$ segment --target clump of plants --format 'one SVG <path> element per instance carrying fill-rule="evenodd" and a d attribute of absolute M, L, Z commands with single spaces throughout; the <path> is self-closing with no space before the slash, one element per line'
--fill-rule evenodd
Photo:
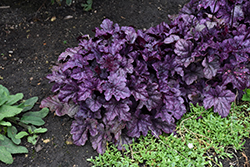
<path fill-rule="evenodd" d="M 88 11 L 92 10 L 92 8 L 93 0 L 87 0 L 86 3 L 82 3 L 81 6 L 82 6 L 84 11 Z M 72 0 L 66 0 L 66 3 L 69 7 L 72 3 Z M 64 0 L 56 0 L 56 2 L 60 5 L 62 4 L 60 3 Z M 54 4 L 55 2 L 55 0 L 51 0 L 51 3 Z"/>
<path fill-rule="evenodd" d="M 105 18 L 99 28 L 95 28 L 95 37 L 90 39 L 87 35 L 79 37 L 79 47 L 69 48 L 59 56 L 57 65 L 52 68 L 52 73 L 47 76 L 50 81 L 55 83 L 52 90 L 55 94 L 42 101 L 41 107 L 48 107 L 59 116 L 66 114 L 74 118 L 71 128 L 72 137 L 76 145 L 84 145 L 88 139 L 99 153 L 104 153 L 106 148 L 106 142 L 112 142 L 117 145 L 119 149 L 125 149 L 123 145 L 131 143 L 133 138 L 138 138 L 142 135 L 146 136 L 150 130 L 152 136 L 159 137 L 163 132 L 170 133 L 175 130 L 175 122 L 181 118 L 189 109 L 189 104 L 200 104 L 206 109 L 211 108 L 222 117 L 226 117 L 229 113 L 231 104 L 237 97 L 241 98 L 244 89 L 249 88 L 250 84 L 249 60 L 250 46 L 249 12 L 250 2 L 246 0 L 191 0 L 181 11 L 177 17 L 169 16 L 172 20 L 171 24 L 162 23 L 146 30 L 136 30 L 130 26 L 120 26 Z"/>
<path fill-rule="evenodd" d="M 1 161 L 7 164 L 12 164 L 13 162 L 12 154 L 28 153 L 27 148 L 23 146 L 19 146 L 22 138 L 27 137 L 27 141 L 35 145 L 37 141 L 38 135 L 40 133 L 45 133 L 48 129 L 40 127 L 45 123 L 42 118 L 43 118 L 48 114 L 49 110 L 48 108 L 44 108 L 39 111 L 30 111 L 39 98 L 34 97 L 27 100 L 23 100 L 23 93 L 18 93 L 14 95 L 10 95 L 10 94 L 7 88 L 1 85 L 0 86 L 0 161 Z M 19 103 L 20 99 L 22 101 Z"/>

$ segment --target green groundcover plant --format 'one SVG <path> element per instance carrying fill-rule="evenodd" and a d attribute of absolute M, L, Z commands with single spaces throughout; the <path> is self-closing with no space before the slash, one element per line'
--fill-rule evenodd
<path fill-rule="evenodd" d="M 180 166 L 192 166 L 196 167 L 211 166 L 222 166 L 220 159 L 229 158 L 237 158 L 234 153 L 237 151 L 242 150 L 244 143 L 244 138 L 249 137 L 250 129 L 250 117 L 245 115 L 250 109 L 250 103 L 238 106 L 232 105 L 230 113 L 228 117 L 222 118 L 217 114 L 212 111 L 212 109 L 206 110 L 200 105 L 195 106 L 191 104 L 190 109 L 191 111 L 184 115 L 180 121 L 178 121 L 175 133 L 161 135 L 158 139 L 154 137 L 149 133 L 146 137 L 142 136 L 136 141 L 129 145 L 126 145 L 124 150 L 120 151 L 111 143 L 107 143 L 107 150 L 103 155 L 99 154 L 99 156 L 89 158 L 88 161 L 92 162 L 92 166 L 117 166 L 128 167 L 133 166 L 138 167 L 138 165 L 163 167 L 167 166 L 171 167 Z"/>
<path fill-rule="evenodd" d="M 105 18 L 99 28 L 95 28 L 95 37 L 91 38 L 87 35 L 78 37 L 79 47 L 69 48 L 59 56 L 57 64 L 52 69 L 52 73 L 47 76 L 50 81 L 55 83 L 52 90 L 55 94 L 41 101 L 41 107 L 48 107 L 59 116 L 68 115 L 74 118 L 70 131 L 75 145 L 85 145 L 86 141 L 90 140 L 92 146 L 99 153 L 105 153 L 107 142 L 113 142 L 120 150 L 125 149 L 122 144 L 128 144 L 142 135 L 146 136 L 149 132 L 157 138 L 163 133 L 171 133 L 176 129 L 176 124 L 189 109 L 189 103 L 202 105 L 206 109 L 211 108 L 223 118 L 228 116 L 232 102 L 241 98 L 245 89 L 250 87 L 250 55 L 250 9 L 250 1 L 246 0 L 192 0 L 184 6 L 177 17 L 169 16 L 172 20 L 170 24 L 163 23 L 145 30 L 136 30 L 131 26 L 120 26 Z"/>
<path fill-rule="evenodd" d="M 27 141 L 35 145 L 37 141 L 38 135 L 40 133 L 45 133 L 48 129 L 44 128 L 39 127 L 45 124 L 42 118 L 44 118 L 48 114 L 49 110 L 48 108 L 44 108 L 39 111 L 28 111 L 33 108 L 34 104 L 36 103 L 38 99 L 37 97 L 33 97 L 27 100 L 22 100 L 23 96 L 22 92 L 14 95 L 10 95 L 8 89 L 2 85 L 0 85 L 0 161 L 5 162 L 3 163 L 9 164 L 13 163 L 12 154 L 27 153 L 28 151 L 26 147 L 20 145 L 22 138 L 27 137 Z M 23 130 L 19 131 L 16 129 L 20 129 L 21 126 Z"/>

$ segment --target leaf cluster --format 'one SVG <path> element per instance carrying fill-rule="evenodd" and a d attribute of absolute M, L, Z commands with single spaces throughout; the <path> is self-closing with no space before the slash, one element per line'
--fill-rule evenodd
<path fill-rule="evenodd" d="M 120 26 L 105 18 L 99 28 L 95 28 L 95 37 L 91 38 L 87 35 L 78 37 L 79 47 L 69 48 L 59 56 L 57 65 L 52 68 L 52 73 L 47 76 L 50 81 L 55 83 L 52 90 L 55 94 L 42 101 L 41 107 L 48 107 L 59 116 L 68 115 L 75 118 L 70 129 L 75 145 L 84 145 L 89 138 L 94 149 L 101 153 L 105 153 L 106 142 L 113 142 L 121 149 L 126 149 L 121 145 L 131 143 L 133 138 L 138 138 L 142 135 L 146 136 L 149 131 L 156 137 L 164 133 L 170 133 L 174 131 L 176 122 L 188 111 L 190 103 L 203 105 L 205 109 L 211 108 L 222 117 L 226 117 L 229 113 L 232 102 L 241 97 L 245 89 L 250 87 L 249 55 L 250 51 L 250 41 L 249 14 L 250 1 L 244 0 L 233 1 L 223 0 L 218 1 L 204 0 L 191 0 L 181 11 L 177 17 L 171 16 L 172 20 L 170 24 L 163 23 L 145 30 L 136 30 L 131 26 Z"/>
<path fill-rule="evenodd" d="M 22 93 L 18 93 L 14 95 L 10 95 L 10 94 L 7 88 L 1 85 L 0 86 L 0 161 L 10 165 L 13 161 L 12 154 L 26 153 L 29 151 L 23 146 L 19 146 L 23 137 L 27 136 L 27 141 L 35 145 L 37 141 L 38 133 L 44 133 L 48 129 L 39 127 L 45 124 L 42 118 L 43 118 L 48 114 L 49 110 L 48 108 L 44 108 L 39 111 L 28 111 L 33 108 L 34 104 L 36 103 L 38 99 L 37 97 L 33 97 L 27 100 L 23 100 L 21 103 L 17 103 L 24 98 Z M 18 132 L 18 127 L 22 127 L 23 130 Z M 39 128 L 35 127 L 38 126 Z"/>

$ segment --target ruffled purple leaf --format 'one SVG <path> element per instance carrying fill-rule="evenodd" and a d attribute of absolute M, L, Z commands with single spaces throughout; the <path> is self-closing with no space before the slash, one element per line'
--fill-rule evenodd
<path fill-rule="evenodd" d="M 185 84 L 190 85 L 196 81 L 200 78 L 202 78 L 204 74 L 203 75 L 203 70 L 201 66 L 196 66 L 195 64 L 191 64 L 185 71 L 185 76 L 184 74 L 183 80 L 187 83 Z"/>
<path fill-rule="evenodd" d="M 203 104 L 206 110 L 212 107 L 213 105 L 214 109 L 214 112 L 217 112 L 222 117 L 226 117 L 229 113 L 231 107 L 231 103 L 235 100 L 235 94 L 229 90 L 226 90 L 224 86 L 216 86 L 216 88 L 215 89 L 211 88 L 209 90 L 205 95 L 205 100 L 204 98 Z"/>
<path fill-rule="evenodd" d="M 104 19 L 101 25 L 99 26 L 103 29 L 96 28 L 95 31 L 96 35 L 94 36 L 98 37 L 101 36 L 105 36 L 112 35 L 114 31 L 113 22 L 108 19 Z"/>
<path fill-rule="evenodd" d="M 105 102 L 105 99 L 104 98 L 100 96 L 92 95 L 92 96 L 91 98 L 87 98 L 85 102 L 86 102 L 87 106 L 91 109 L 91 111 L 95 112 L 99 110 Z"/>
<path fill-rule="evenodd" d="M 126 125 L 127 131 L 127 135 L 131 137 L 135 137 L 139 138 L 142 132 L 142 135 L 146 136 L 148 132 L 149 128 L 148 127 L 152 124 L 150 118 L 150 116 L 145 114 L 141 114 L 141 110 L 137 110 L 132 117 L 131 121 L 127 122 L 127 127 Z"/>
<path fill-rule="evenodd" d="M 74 57 L 72 56 L 77 53 L 82 47 L 80 46 L 72 48 L 67 48 L 66 51 L 61 53 L 58 58 L 58 61 L 62 60 L 64 61 L 69 57 L 70 58 Z"/>
<path fill-rule="evenodd" d="M 99 61 L 97 62 L 102 65 L 99 67 L 102 69 L 108 69 L 110 71 L 114 71 L 118 70 L 119 66 L 119 62 L 123 59 L 122 58 L 119 54 L 114 55 L 110 54 L 106 54 L 108 55 L 103 55 Z"/>
<path fill-rule="evenodd" d="M 59 100 L 57 95 L 53 95 L 55 96 L 50 96 L 45 99 L 44 98 L 41 102 L 40 108 L 43 108 L 48 107 L 52 112 L 55 111 L 55 114 L 58 116 L 68 115 L 69 117 L 73 117 L 79 110 L 79 106 L 75 104 L 71 103 L 73 102 L 67 103 L 63 103 Z"/>
<path fill-rule="evenodd" d="M 245 88 L 249 86 L 249 69 L 243 66 L 237 67 L 238 66 L 234 67 L 232 65 L 228 64 L 226 64 L 222 71 L 223 71 L 222 77 L 223 81 L 223 85 L 227 85 L 228 83 L 232 83 L 234 89 L 244 90 Z"/>
<path fill-rule="evenodd" d="M 147 100 L 149 96 L 147 91 L 146 89 L 147 85 L 144 83 L 143 83 L 144 81 L 145 80 L 140 77 L 136 78 L 135 76 L 131 76 L 131 78 L 129 84 L 129 88 L 131 91 L 131 93 L 134 97 L 136 101 L 140 100 L 145 101 Z"/>
<path fill-rule="evenodd" d="M 85 145 L 85 144 L 88 139 L 89 133 L 90 135 L 91 136 L 96 136 L 98 134 L 98 130 L 100 129 L 96 128 L 100 126 L 97 121 L 96 119 L 89 118 L 83 119 L 75 117 L 77 118 L 72 122 L 71 129 L 70 133 L 72 134 L 72 138 L 74 143 L 75 144 L 79 146 L 81 145 Z"/>
<path fill-rule="evenodd" d="M 129 105 L 131 105 L 131 101 L 127 99 L 118 101 L 114 100 L 116 99 L 111 99 L 110 101 L 103 105 L 103 106 L 106 110 L 105 114 L 108 121 L 111 121 L 115 119 L 115 117 L 118 117 L 119 121 L 130 121 L 131 117 L 131 113 L 129 112 L 130 108 Z"/>
<path fill-rule="evenodd" d="M 80 104 L 79 111 L 75 114 L 75 118 L 80 119 L 92 118 L 96 119 L 100 119 L 102 118 L 101 111 L 102 110 L 94 111 L 96 112 L 91 111 L 91 110 L 85 102 L 81 102 Z"/>
<path fill-rule="evenodd" d="M 88 98 L 91 98 L 95 90 L 96 91 L 102 92 L 102 88 L 101 84 L 104 83 L 98 78 L 92 77 L 94 78 L 87 78 L 82 80 L 82 82 L 79 86 L 78 97 L 78 101 L 84 101 Z"/>
<path fill-rule="evenodd" d="M 162 95 L 158 90 L 158 84 L 154 83 L 148 83 L 146 90 L 147 90 L 148 94 L 149 97 L 148 97 L 147 101 L 144 101 L 140 100 L 140 102 L 138 106 L 139 110 L 140 109 L 145 105 L 150 112 L 153 109 L 158 107 L 162 102 Z"/>
<path fill-rule="evenodd" d="M 71 98 L 75 103 L 77 100 L 77 95 L 78 97 L 77 93 L 79 90 L 78 84 L 75 82 L 71 80 L 66 80 L 65 84 L 66 83 L 62 88 L 61 88 L 59 93 L 58 95 L 58 99 L 61 101 L 67 103 Z"/>
<path fill-rule="evenodd" d="M 219 60 L 215 60 L 211 62 L 207 62 L 206 58 L 205 58 L 202 63 L 203 67 L 204 67 L 203 71 L 204 73 L 204 77 L 208 79 L 213 79 L 211 78 L 215 77 L 217 72 L 220 67 L 220 65 L 218 61 Z"/>
<path fill-rule="evenodd" d="M 174 52 L 177 54 L 179 62 L 185 66 L 186 67 L 192 62 L 194 61 L 194 57 L 192 57 L 190 56 L 193 48 L 193 43 L 190 41 L 188 41 L 184 39 L 180 39 L 175 43 L 175 47 Z"/>
<path fill-rule="evenodd" d="M 111 134 L 112 133 L 114 136 L 113 140 L 114 139 L 116 141 L 120 140 L 121 134 L 122 134 L 122 130 L 124 129 L 126 125 L 124 121 L 121 121 L 117 118 L 113 119 L 115 120 L 110 121 L 106 119 L 108 117 L 104 117 L 103 121 L 108 128 Z"/>
<path fill-rule="evenodd" d="M 130 96 L 131 94 L 130 90 L 129 89 L 126 85 L 126 81 L 127 81 L 124 75 L 120 75 L 118 70 L 116 73 L 112 73 L 108 78 L 108 82 L 104 83 L 103 88 L 105 90 L 104 94 L 105 96 L 105 98 L 108 102 L 112 97 L 113 94 L 117 101 L 121 100 L 119 99 L 124 99 Z"/>
<path fill-rule="evenodd" d="M 163 132 L 167 133 L 171 133 L 175 130 L 176 126 L 174 123 L 175 122 L 171 122 L 170 124 L 166 122 L 159 118 L 152 118 L 151 120 L 152 124 L 149 126 L 149 130 L 150 130 L 152 135 L 158 138 L 162 133 Z"/>
<path fill-rule="evenodd" d="M 117 145 L 118 150 L 126 150 L 124 146 L 122 145 L 127 145 L 132 143 L 133 139 L 132 141 L 132 137 L 129 137 L 129 136 L 125 134 L 121 134 L 119 138 L 119 140 L 115 140 L 114 144 Z"/>
<path fill-rule="evenodd" d="M 97 150 L 98 153 L 103 154 L 105 152 L 106 148 L 106 143 L 111 141 L 112 139 L 112 137 L 109 130 L 105 128 L 103 124 L 99 124 L 97 127 L 98 133 L 96 135 L 92 135 L 90 138 L 92 145 L 93 148 Z"/>
<path fill-rule="evenodd" d="M 164 43 L 166 44 L 170 44 L 175 42 L 176 41 L 180 39 L 181 38 L 177 35 L 170 35 L 170 36 L 164 39 Z"/>
<path fill-rule="evenodd" d="M 165 104 L 162 109 L 163 111 L 160 112 L 160 115 L 163 120 L 168 122 L 169 123 L 172 121 L 169 118 L 169 117 L 164 118 L 164 115 L 162 114 L 166 113 L 170 114 L 172 116 L 177 120 L 181 119 L 181 118 L 186 112 L 186 108 L 184 104 L 184 101 L 182 97 L 177 97 L 165 96 L 164 98 L 164 102 Z"/>

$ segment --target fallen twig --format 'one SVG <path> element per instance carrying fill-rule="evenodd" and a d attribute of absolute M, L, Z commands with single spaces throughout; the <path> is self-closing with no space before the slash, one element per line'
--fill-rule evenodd
<path fill-rule="evenodd" d="M 10 8 L 10 6 L 0 6 L 0 9 L 5 9 Z"/>

